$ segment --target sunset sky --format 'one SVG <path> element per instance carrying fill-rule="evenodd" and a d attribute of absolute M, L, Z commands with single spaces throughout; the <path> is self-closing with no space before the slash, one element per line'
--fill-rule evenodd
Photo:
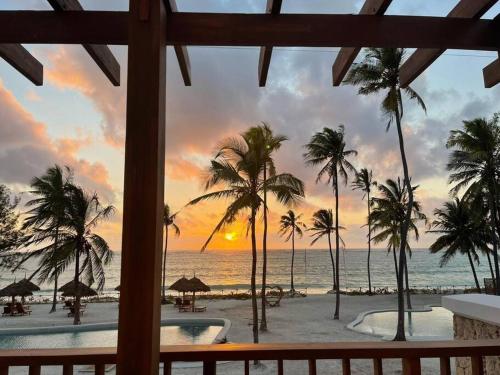
<path fill-rule="evenodd" d="M 177 223 L 182 231 L 181 238 L 171 240 L 171 249 L 198 251 L 224 210 L 224 201 L 184 208 L 187 202 L 202 193 L 203 174 L 218 141 L 228 136 L 233 136 L 262 121 L 269 123 L 276 133 L 287 135 L 289 139 L 276 155 L 277 171 L 293 173 L 305 181 L 307 198 L 296 210 L 307 224 L 314 210 L 334 207 L 330 186 L 315 183 L 316 169 L 303 165 L 303 146 L 314 132 L 325 126 L 345 125 L 348 147 L 358 150 L 359 154 L 353 161 L 356 166 L 371 168 L 378 182 L 401 174 L 395 127 L 385 133 L 386 121 L 380 110 L 381 97 L 359 97 L 353 87 L 332 88 L 331 67 L 338 49 L 277 48 L 274 52 L 266 88 L 258 88 L 257 76 L 259 48 L 189 47 L 193 86 L 184 88 L 173 50 L 168 48 L 167 82 L 166 199 L 174 211 L 180 210 Z M 26 191 L 31 178 L 55 163 L 73 167 L 79 183 L 89 190 L 98 192 L 102 199 L 117 206 L 117 213 L 111 221 L 99 228 L 114 250 L 120 251 L 122 208 L 127 57 L 126 47 L 111 47 L 122 67 L 122 86 L 118 88 L 112 86 L 81 46 L 47 46 L 27 45 L 28 50 L 44 64 L 45 85 L 38 88 L 0 59 L 0 180 L 17 193 Z M 445 166 L 448 154 L 445 145 L 449 130 L 460 127 L 462 120 L 490 116 L 500 109 L 500 88 L 488 89 L 483 88 L 482 69 L 497 57 L 494 52 L 448 51 L 412 84 L 427 103 L 427 116 L 412 103 L 406 103 L 404 122 L 408 158 L 413 182 L 420 185 L 418 196 L 427 214 L 447 199 L 449 190 Z M 347 228 L 342 235 L 348 248 L 366 247 L 366 202 L 361 200 L 363 194 L 341 186 L 341 224 Z M 266 0 L 176 0 L 180 11 L 264 12 Z M 283 12 L 316 13 L 358 13 L 363 0 L 283 0 Z M 394 0 L 388 14 L 447 15 L 457 0 Z M 242 220 L 216 236 L 210 249 L 247 249 L 246 224 Z M 287 209 L 273 202 L 270 207 L 270 248 L 289 248 L 277 234 L 279 218 Z M 1 0 L 0 9 L 50 9 L 47 0 Z M 80 0 L 85 9 L 127 10 L 128 0 Z M 423 235 L 416 247 L 427 247 L 432 241 L 431 235 Z M 497 4 L 484 18 L 490 18 L 500 10 Z M 311 240 L 305 236 L 297 246 L 306 247 Z M 320 240 L 315 247 L 325 248 Z"/>

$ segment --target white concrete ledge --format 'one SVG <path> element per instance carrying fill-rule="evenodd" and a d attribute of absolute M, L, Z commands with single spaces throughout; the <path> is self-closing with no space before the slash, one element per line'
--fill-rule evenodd
<path fill-rule="evenodd" d="M 500 296 L 481 294 L 464 294 L 460 295 L 446 296 L 442 297 L 442 306 L 456 314 L 467 318 L 481 321 L 495 325 L 500 326 Z"/>

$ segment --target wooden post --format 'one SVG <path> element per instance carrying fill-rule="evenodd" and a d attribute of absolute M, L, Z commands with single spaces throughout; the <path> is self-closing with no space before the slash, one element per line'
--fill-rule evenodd
<path fill-rule="evenodd" d="M 164 200 L 165 118 L 166 73 L 166 11 L 162 0 L 151 0 L 146 2 L 149 6 L 149 17 L 144 21 L 144 9 L 140 7 L 145 3 L 137 0 L 130 0 L 127 104 L 125 158 L 123 223 L 122 246 L 121 285 L 122 291 L 120 298 L 117 367 L 117 375 L 157 375 L 159 371 L 160 329 L 160 294 L 162 235 L 162 213 Z"/>
<path fill-rule="evenodd" d="M 343 359 L 342 362 L 342 374 L 345 375 L 351 375 L 351 366 L 350 359 Z"/>
<path fill-rule="evenodd" d="M 421 373 L 421 365 L 420 358 L 403 358 L 402 360 L 403 370 L 403 374 L 406 375 L 420 375 Z"/>
<path fill-rule="evenodd" d="M 451 375 L 450 357 L 441 357 L 440 360 L 440 375 Z"/>

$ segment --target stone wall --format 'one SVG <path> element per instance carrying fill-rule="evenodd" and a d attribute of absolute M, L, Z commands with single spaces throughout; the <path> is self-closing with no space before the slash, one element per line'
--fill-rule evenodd
<path fill-rule="evenodd" d="M 454 314 L 453 324 L 454 326 L 454 337 L 459 340 L 476 339 L 496 339 L 500 338 L 500 327 L 477 320 L 470 319 L 456 314 Z M 496 375 L 500 374 L 500 357 L 484 357 L 484 367 L 486 375 Z M 471 367 L 469 358 L 456 358 L 456 375 L 472 375 Z"/>

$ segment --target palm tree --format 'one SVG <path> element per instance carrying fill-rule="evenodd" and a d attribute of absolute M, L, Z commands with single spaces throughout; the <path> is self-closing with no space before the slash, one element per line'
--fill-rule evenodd
<path fill-rule="evenodd" d="M 105 282 L 104 266 L 111 262 L 113 254 L 105 240 L 99 235 L 93 232 L 94 228 L 102 221 L 110 217 L 115 211 L 114 206 L 103 206 L 96 194 L 89 194 L 80 187 L 72 185 L 70 187 L 68 213 L 67 217 L 60 231 L 60 249 L 58 256 L 60 267 L 63 271 L 71 263 L 75 262 L 74 280 L 75 286 L 75 304 L 74 325 L 80 324 L 80 295 L 79 287 L 80 275 L 85 281 L 90 286 L 97 282 L 97 289 L 101 291 Z"/>
<path fill-rule="evenodd" d="M 456 198 L 452 201 L 446 202 L 443 208 L 434 210 L 434 214 L 437 218 L 432 223 L 432 227 L 437 228 L 434 230 L 429 230 L 428 233 L 437 233 L 441 236 L 431 245 L 430 249 L 431 253 L 436 253 L 444 251 L 441 257 L 440 266 L 442 267 L 448 263 L 451 258 L 458 254 L 467 255 L 473 275 L 477 290 L 480 292 L 481 290 L 474 264 L 474 261 L 478 262 L 478 256 L 477 251 L 487 251 L 488 247 L 488 230 L 482 222 L 482 217 L 473 210 L 465 199 Z"/>
<path fill-rule="evenodd" d="M 302 214 L 296 215 L 293 210 L 289 210 L 286 215 L 282 215 L 280 221 L 280 230 L 279 232 L 281 236 L 285 236 L 285 241 L 289 242 L 291 238 L 292 250 L 291 269 L 290 273 L 291 281 L 290 295 L 293 296 L 295 295 L 294 281 L 294 268 L 295 246 L 295 234 L 302 238 L 303 234 L 303 231 L 306 227 L 304 223 L 301 220 Z"/>
<path fill-rule="evenodd" d="M 313 232 L 311 236 L 313 239 L 310 245 L 313 245 L 320 239 L 325 236 L 327 237 L 329 249 L 330 259 L 331 257 L 332 269 L 333 289 L 337 291 L 337 285 L 338 279 L 335 277 L 338 273 L 338 268 L 336 269 L 335 265 L 336 263 L 333 256 L 332 249 L 331 238 L 331 234 L 337 232 L 337 228 L 334 224 L 333 218 L 333 214 L 331 209 L 320 209 L 313 214 L 312 222 L 312 226 L 306 230 Z M 339 229 L 344 229 L 343 227 L 339 227 Z M 343 243 L 342 239 L 339 240 Z M 338 265 L 338 259 L 337 262 Z"/>
<path fill-rule="evenodd" d="M 496 294 L 500 296 L 500 274 L 498 254 L 497 232 L 498 224 L 498 196 L 497 187 L 499 174 L 500 146 L 500 129 L 498 125 L 499 118 L 496 114 L 491 121 L 481 118 L 463 122 L 464 126 L 463 130 L 451 130 L 447 144 L 447 148 L 453 148 L 447 167 L 452 173 L 449 179 L 450 183 L 455 183 L 451 191 L 453 195 L 463 189 L 467 189 L 465 195 L 469 197 L 480 194 L 483 190 L 487 192 L 488 201 L 492 226 L 490 232 L 490 236 L 493 247 L 493 254 L 496 279 Z"/>
<path fill-rule="evenodd" d="M 387 249 L 393 253 L 396 277 L 398 281 L 400 276 L 405 278 L 407 298 L 407 306 L 411 310 L 410 289 L 408 278 L 408 270 L 406 257 L 403 268 L 397 265 L 396 248 L 401 247 L 402 235 L 402 223 L 406 214 L 406 210 L 408 199 L 408 194 L 406 188 L 398 177 L 397 181 L 389 179 L 383 184 L 378 185 L 380 196 L 372 198 L 373 210 L 372 209 L 370 220 L 372 224 L 372 232 L 377 233 L 373 238 L 374 243 L 379 243 L 387 240 Z M 426 220 L 425 216 L 421 211 L 421 204 L 417 201 L 413 199 L 412 209 L 412 213 L 409 230 L 414 234 L 416 240 L 419 240 L 419 232 L 417 226 L 418 221 Z M 404 247 L 411 257 L 411 249 L 407 240 Z M 413 193 L 415 193 L 417 186 L 412 186 Z"/>
<path fill-rule="evenodd" d="M 372 187 L 376 186 L 377 182 L 373 180 L 373 174 L 371 169 L 369 172 L 367 168 L 363 168 L 358 172 L 356 173 L 354 181 L 352 182 L 352 186 L 354 190 L 360 190 L 364 193 L 362 199 L 367 198 L 367 210 L 368 214 L 367 218 L 368 230 L 368 245 L 367 268 L 368 276 L 369 294 L 372 295 L 371 278 L 370 267 L 371 245 L 371 230 L 370 211 L 371 201 L 370 196 Z"/>
<path fill-rule="evenodd" d="M 168 245 L 169 231 L 169 227 L 172 227 L 176 236 L 180 236 L 180 231 L 179 227 L 175 224 L 175 220 L 177 215 L 177 213 L 172 214 L 169 205 L 165 203 L 164 208 L 163 219 L 163 223 L 165 230 L 165 244 L 163 257 L 162 274 L 162 303 L 166 303 L 165 285 L 166 281 L 166 261 Z"/>
<path fill-rule="evenodd" d="M 260 331 L 267 331 L 266 301 L 267 273 L 267 254 L 268 212 L 266 184 L 268 176 L 276 176 L 276 170 L 272 154 L 280 148 L 283 142 L 287 140 L 287 137 L 280 135 L 274 135 L 272 129 L 265 122 L 261 125 L 252 127 L 243 134 L 244 138 L 246 138 L 250 144 L 250 147 L 257 153 L 262 160 L 262 177 L 263 187 L 262 191 L 263 201 L 263 236 L 262 253 L 263 257 L 262 266 L 261 307 L 261 318 Z"/>
<path fill-rule="evenodd" d="M 57 164 L 53 167 L 48 168 L 44 175 L 40 177 L 34 177 L 31 182 L 31 189 L 30 193 L 36 197 L 26 203 L 26 207 L 32 207 L 28 212 L 23 224 L 23 228 L 31 230 L 34 235 L 26 237 L 26 245 L 38 243 L 45 241 L 50 243 L 38 251 L 31 252 L 21 259 L 16 268 L 20 267 L 24 262 L 33 257 L 42 257 L 41 265 L 50 266 L 51 272 L 39 275 L 39 281 L 42 283 L 50 280 L 54 282 L 53 297 L 50 313 L 55 312 L 57 303 L 58 279 L 61 271 L 58 267 L 57 258 L 57 251 L 59 248 L 59 234 L 61 226 L 66 218 L 66 212 L 68 205 L 68 190 L 73 178 L 73 171 L 68 167 L 61 168 Z M 30 277 L 30 279 L 34 277 L 41 268 L 38 268 Z"/>
<path fill-rule="evenodd" d="M 336 258 L 336 280 L 335 284 L 336 288 L 336 303 L 334 319 L 339 319 L 340 296 L 339 267 L 339 244 L 340 240 L 339 229 L 339 179 L 340 177 L 347 186 L 348 172 L 355 172 L 355 168 L 346 158 L 357 155 L 357 152 L 353 150 L 345 150 L 346 145 L 344 138 L 344 126 L 340 125 L 337 131 L 327 128 L 313 135 L 310 142 L 305 146 L 307 151 L 304 155 L 307 164 L 314 165 L 321 165 L 321 169 L 315 182 L 319 182 L 323 176 L 327 175 L 327 183 L 332 183 L 333 192 L 335 197 L 335 218 Z"/>
<path fill-rule="evenodd" d="M 208 177 L 204 189 L 209 190 L 216 186 L 224 185 L 225 189 L 207 193 L 191 201 L 187 205 L 192 205 L 209 200 L 231 199 L 231 201 L 227 207 L 223 216 L 213 230 L 211 234 L 202 247 L 202 252 L 206 249 L 215 234 L 226 226 L 236 221 L 240 215 L 246 213 L 249 221 L 252 251 L 252 264 L 251 283 L 253 326 L 253 341 L 258 344 L 258 316 L 256 286 L 257 246 L 256 239 L 256 219 L 257 213 L 262 204 L 262 199 L 259 194 L 265 189 L 274 195 L 280 203 L 291 204 L 304 196 L 303 182 L 289 174 L 277 174 L 267 179 L 265 185 L 261 177 L 264 163 L 263 153 L 253 148 L 254 144 L 244 133 L 240 138 L 228 138 L 220 145 L 219 149 L 208 170 Z"/>
<path fill-rule="evenodd" d="M 410 99 L 415 100 L 422 109 L 426 111 L 425 105 L 418 93 L 409 86 L 404 88 L 400 86 L 399 74 L 405 53 L 405 49 L 395 48 L 368 48 L 362 63 L 354 64 L 348 74 L 344 83 L 360 87 L 358 93 L 362 95 L 369 95 L 385 92 L 386 94 L 382 102 L 382 110 L 389 120 L 387 130 L 394 119 L 396 123 L 400 151 L 404 175 L 404 183 L 408 192 L 408 200 L 404 220 L 402 224 L 401 242 L 399 252 L 399 269 L 403 271 L 406 259 L 405 252 L 406 239 L 410 225 L 413 202 L 413 194 L 406 157 L 401 120 L 403 116 L 403 92 Z M 404 327 L 404 313 L 403 272 L 400 271 L 398 281 L 398 322 L 396 335 L 394 341 L 406 341 Z"/>

